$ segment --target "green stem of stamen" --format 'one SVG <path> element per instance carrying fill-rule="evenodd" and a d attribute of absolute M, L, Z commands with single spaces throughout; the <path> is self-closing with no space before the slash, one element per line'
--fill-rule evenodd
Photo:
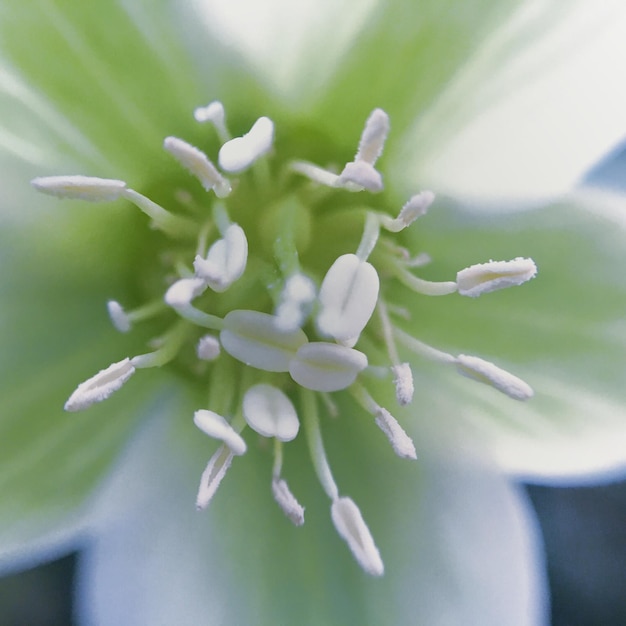
<path fill-rule="evenodd" d="M 434 282 L 421 279 L 415 276 L 404 267 L 398 260 L 387 257 L 384 263 L 384 268 L 391 272 L 400 282 L 413 291 L 423 295 L 434 296 L 441 296 L 451 294 L 457 292 L 457 285 L 455 281 Z"/>
<path fill-rule="evenodd" d="M 374 249 L 378 240 L 380 232 L 380 220 L 378 215 L 373 212 L 368 212 L 365 223 L 364 231 L 359 245 L 357 250 L 356 255 L 361 261 L 366 261 Z"/>
<path fill-rule="evenodd" d="M 185 304 L 187 305 L 174 307 L 174 310 L 183 318 L 199 326 L 213 330 L 221 330 L 223 327 L 223 319 L 217 316 L 206 313 L 196 308 L 190 304 Z"/>
<path fill-rule="evenodd" d="M 283 459 L 283 447 L 282 442 L 278 439 L 274 437 L 274 461 L 272 473 L 274 479 L 279 479 L 282 471 Z"/>
<path fill-rule="evenodd" d="M 130 321 L 135 322 L 142 321 L 150 318 L 160 313 L 165 312 L 168 308 L 161 297 L 133 310 L 126 313 L 126 315 Z"/>
<path fill-rule="evenodd" d="M 153 352 L 136 356 L 130 361 L 137 369 L 144 368 L 159 367 L 169 362 L 175 358 L 183 344 L 187 338 L 191 329 L 189 325 L 183 322 L 178 322 L 162 337 L 162 344 L 158 349 Z"/>
<path fill-rule="evenodd" d="M 398 340 L 407 348 L 416 354 L 429 360 L 447 364 L 456 363 L 456 358 L 452 355 L 432 347 L 416 339 L 410 335 L 395 327 L 394 333 Z"/>

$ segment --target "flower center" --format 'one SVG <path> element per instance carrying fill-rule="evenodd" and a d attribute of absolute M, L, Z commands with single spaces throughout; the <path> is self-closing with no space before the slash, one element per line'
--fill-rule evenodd
<path fill-rule="evenodd" d="M 393 217 L 364 192 L 377 193 L 383 188 L 383 175 L 375 168 L 390 130 L 387 113 L 377 108 L 366 121 L 354 160 L 334 170 L 283 155 L 274 146 L 274 123 L 263 116 L 242 136 L 231 136 L 222 105 L 217 101 L 195 111 L 197 121 L 211 123 L 221 143 L 216 165 L 203 152 L 179 138 L 166 137 L 163 148 L 204 188 L 202 195 L 183 186 L 171 190 L 174 207 L 169 211 L 122 181 L 80 176 L 35 178 L 36 189 L 56 196 L 102 202 L 125 199 L 147 214 L 160 235 L 158 261 L 146 265 L 147 276 L 140 276 L 149 293 L 145 305 L 129 312 L 117 301 L 109 301 L 108 310 L 114 327 L 122 333 L 146 319 L 160 317 L 168 328 L 151 342 L 152 351 L 116 362 L 79 385 L 65 405 L 67 411 L 82 410 L 109 397 L 139 371 L 179 361 L 193 377 L 224 380 L 219 371 L 233 374 L 211 394 L 212 406 L 197 409 L 193 420 L 199 430 L 222 443 L 203 472 L 197 499 L 198 509 L 207 507 L 235 456 L 245 455 L 247 429 L 274 440 L 274 462 L 271 484 L 275 501 L 295 525 L 304 523 L 304 510 L 283 478 L 283 445 L 297 437 L 303 420 L 313 467 L 331 502 L 331 520 L 366 573 L 383 574 L 382 559 L 359 509 L 351 499 L 339 494 L 323 444 L 321 420 L 337 411 L 334 393 L 349 393 L 366 414 L 370 414 L 400 458 L 416 459 L 413 441 L 388 408 L 380 406 L 368 387 L 373 376 L 395 388 L 398 405 L 409 405 L 414 393 L 412 373 L 406 353 L 454 366 L 459 373 L 522 401 L 532 396 L 532 389 L 523 381 L 480 357 L 448 354 L 401 331 L 394 322 L 399 312 L 386 298 L 385 284 L 393 280 L 424 296 L 458 295 L 472 297 L 528 281 L 537 271 L 532 260 L 491 261 L 460 270 L 454 280 L 436 283 L 420 279 L 414 271 L 430 261 L 425 255 L 412 256 L 399 242 L 396 235 L 426 213 L 435 196 L 427 191 L 416 194 Z"/>

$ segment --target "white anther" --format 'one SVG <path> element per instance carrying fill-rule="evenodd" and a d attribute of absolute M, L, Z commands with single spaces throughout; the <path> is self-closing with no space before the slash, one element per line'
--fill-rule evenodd
<path fill-rule="evenodd" d="M 278 372 L 284 372 L 289 371 L 289 365 L 300 347 L 309 340 L 301 329 L 285 330 L 279 324 L 276 316 L 251 310 L 236 310 L 228 313 L 225 317 L 223 323 L 223 329 L 220 334 L 220 341 L 225 351 L 238 360 L 253 367 L 267 371 Z"/>
<path fill-rule="evenodd" d="M 342 342 L 355 341 L 369 320 L 375 308 L 379 290 L 379 277 L 374 267 L 354 254 L 345 254 L 336 259 L 324 278 L 319 293 L 319 298 L 321 309 L 317 319 L 317 324 L 320 332 Z"/>
<path fill-rule="evenodd" d="M 312 342 L 301 346 L 289 364 L 289 372 L 294 381 L 304 387 L 315 391 L 330 392 L 347 388 L 354 382 L 358 374 L 369 365 L 366 355 L 349 347 L 327 342 Z"/>
<path fill-rule="evenodd" d="M 164 141 L 164 148 L 186 169 L 199 180 L 205 190 L 209 191 L 213 189 L 217 197 L 224 198 L 231 192 L 231 187 L 229 181 L 222 177 L 213 164 L 203 152 L 190 144 L 178 138 L 169 136 Z"/>
<path fill-rule="evenodd" d="M 519 257 L 510 261 L 491 261 L 487 263 L 473 265 L 458 272 L 457 277 L 458 292 L 463 296 L 476 297 L 489 292 L 513 286 L 518 286 L 531 279 L 537 274 L 537 268 L 533 259 Z"/>
<path fill-rule="evenodd" d="M 372 165 L 364 161 L 354 161 L 346 164 L 334 185 L 338 187 L 344 187 L 351 191 L 360 191 L 364 189 L 373 192 L 380 192 L 384 188 L 382 176 Z"/>
<path fill-rule="evenodd" d="M 426 214 L 428 209 L 435 199 L 434 193 L 430 191 L 422 191 L 409 199 L 402 208 L 396 220 L 404 227 L 407 227 L 420 217 Z"/>
<path fill-rule="evenodd" d="M 202 360 L 208 361 L 212 361 L 218 358 L 220 354 L 220 347 L 219 340 L 214 335 L 207 334 L 200 338 L 197 345 L 196 350 L 197 357 Z"/>
<path fill-rule="evenodd" d="M 188 306 L 192 300 L 205 291 L 206 287 L 205 281 L 199 278 L 183 278 L 172 284 L 167 291 L 164 297 L 166 304 L 174 308 L 180 308 Z"/>
<path fill-rule="evenodd" d="M 246 236 L 242 228 L 237 224 L 233 223 L 228 226 L 223 237 L 215 242 L 209 250 L 206 258 L 197 255 L 194 261 L 194 268 L 198 277 L 203 279 L 215 292 L 224 292 L 237 280 L 241 277 L 246 268 L 248 253 L 248 244 Z"/>
<path fill-rule="evenodd" d="M 129 358 L 126 358 L 121 361 L 114 363 L 107 368 L 100 371 L 95 375 L 79 385 L 67 401 L 64 407 L 66 411 L 73 412 L 85 409 L 96 403 L 101 402 L 107 399 L 125 383 L 136 371 Z"/>
<path fill-rule="evenodd" d="M 395 453 L 402 458 L 415 459 L 417 458 L 415 447 L 412 440 L 396 420 L 386 409 L 379 407 L 376 413 L 376 417 L 375 422 L 387 437 Z"/>
<path fill-rule="evenodd" d="M 312 280 L 306 276 L 298 273 L 291 276 L 286 282 L 283 290 L 281 294 L 281 301 L 276 311 L 279 325 L 286 330 L 290 330 L 301 327 L 309 313 L 316 295 L 315 286 Z"/>
<path fill-rule="evenodd" d="M 211 458 L 207 466 L 202 475 L 196 501 L 196 506 L 198 510 L 205 509 L 212 499 L 232 462 L 234 455 L 228 446 L 222 444 Z"/>
<path fill-rule="evenodd" d="M 61 198 L 85 200 L 95 202 L 105 202 L 119 199 L 126 188 L 126 182 L 119 180 L 77 175 L 61 176 L 39 177 L 32 180 L 31 183 L 38 191 Z"/>
<path fill-rule="evenodd" d="M 244 170 L 260 157 L 269 151 L 272 146 L 274 133 L 274 124 L 268 117 L 262 117 L 257 120 L 248 133 L 241 137 L 235 138 L 225 143 L 221 148 L 219 152 L 218 159 L 220 167 L 226 171 L 235 173 Z"/>
<path fill-rule="evenodd" d="M 243 416 L 250 427 L 264 437 L 273 437 L 284 442 L 293 440 L 297 435 L 299 428 L 299 421 L 294 407 L 290 399 L 279 389 L 273 386 L 265 384 L 258 384 L 248 389 L 244 396 L 242 406 Z"/>
<path fill-rule="evenodd" d="M 357 153 L 355 157 L 355 161 L 363 161 L 373 166 L 382 153 L 384 146 L 390 127 L 389 118 L 386 112 L 379 108 L 373 110 L 366 122 L 361 136 Z"/>
<path fill-rule="evenodd" d="M 272 483 L 272 491 L 274 498 L 288 518 L 297 526 L 303 525 L 304 521 L 304 509 L 290 491 L 288 486 L 285 480 L 273 478 Z"/>
<path fill-rule="evenodd" d="M 394 383 L 396 391 L 396 399 L 401 406 L 404 406 L 408 404 L 412 401 L 414 390 L 413 375 L 409 363 L 403 363 L 390 367 L 394 376 Z"/>
<path fill-rule="evenodd" d="M 460 354 L 456 360 L 457 370 L 463 375 L 474 380 L 491 386 L 510 397 L 517 400 L 526 400 L 530 398 L 534 395 L 533 389 L 524 381 L 503 369 L 490 362 L 474 356 L 469 356 Z"/>
<path fill-rule="evenodd" d="M 366 573 L 376 576 L 381 576 L 384 572 L 384 566 L 378 550 L 371 534 L 356 504 L 350 498 L 342 497 L 333 501 L 331 508 L 331 517 L 337 531 L 342 538 L 346 541 L 356 560 Z"/>
<path fill-rule="evenodd" d="M 212 411 L 202 409 L 194 412 L 194 424 L 207 435 L 221 441 L 226 444 L 234 455 L 243 455 L 247 449 L 246 443 L 238 433 L 231 426 L 224 417 Z"/>
<path fill-rule="evenodd" d="M 130 319 L 119 302 L 113 300 L 107 301 L 107 310 L 111 321 L 114 327 L 120 332 L 125 333 L 130 331 L 132 323 Z"/>
<path fill-rule="evenodd" d="M 222 103 L 218 101 L 214 101 L 203 107 L 197 107 L 194 111 L 194 118 L 201 123 L 207 122 L 218 123 L 224 123 L 225 117 L 225 112 Z"/>

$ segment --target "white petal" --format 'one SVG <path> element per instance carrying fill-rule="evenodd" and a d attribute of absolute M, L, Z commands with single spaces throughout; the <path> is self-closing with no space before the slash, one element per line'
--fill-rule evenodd
<path fill-rule="evenodd" d="M 289 398 L 279 389 L 273 386 L 265 384 L 258 384 L 247 390 L 244 396 L 242 406 L 243 416 L 250 427 L 258 433 L 265 437 L 274 437 L 283 442 L 294 440 L 299 429 L 299 420 L 294 406 Z"/>

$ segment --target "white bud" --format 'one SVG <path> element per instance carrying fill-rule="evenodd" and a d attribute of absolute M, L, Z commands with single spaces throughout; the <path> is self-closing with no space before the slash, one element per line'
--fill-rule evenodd
<path fill-rule="evenodd" d="M 395 453 L 402 458 L 416 459 L 417 456 L 414 444 L 412 440 L 396 420 L 386 409 L 379 407 L 376 413 L 376 423 L 387 437 Z"/>
<path fill-rule="evenodd" d="M 458 292 L 463 296 L 475 297 L 500 289 L 520 285 L 534 277 L 538 271 L 533 259 L 519 257 L 510 261 L 491 261 L 487 263 L 473 265 L 457 273 L 457 280 Z"/>
<path fill-rule="evenodd" d="M 221 445 L 211 458 L 207 466 L 202 475 L 196 501 L 196 505 L 197 509 L 201 510 L 206 508 L 215 494 L 219 486 L 232 462 L 234 455 L 228 446 Z"/>
<path fill-rule="evenodd" d="M 176 137 L 167 137 L 164 141 L 164 148 L 186 169 L 199 180 L 206 191 L 214 190 L 216 195 L 221 198 L 226 197 L 231 191 L 230 183 L 226 179 L 222 177 L 213 164 L 203 152 L 190 144 Z"/>
<path fill-rule="evenodd" d="M 431 191 L 423 191 L 411 197 L 402 208 L 398 216 L 397 220 L 401 223 L 403 227 L 407 227 L 420 217 L 426 214 L 428 209 L 434 200 L 435 196 Z"/>
<path fill-rule="evenodd" d="M 202 409 L 194 412 L 194 422 L 197 427 L 209 436 L 221 441 L 229 447 L 233 454 L 238 455 L 243 455 L 247 449 L 246 443 L 238 433 L 231 426 L 224 417 L 212 411 Z"/>
<path fill-rule="evenodd" d="M 265 437 L 273 437 L 284 442 L 293 440 L 297 435 L 299 428 L 299 423 L 296 411 L 290 399 L 279 389 L 273 386 L 265 384 L 258 384 L 248 389 L 244 396 L 242 406 L 243 416 L 250 427 L 258 433 Z"/>
<path fill-rule="evenodd" d="M 255 123 L 249 132 L 242 137 L 235 138 L 225 143 L 221 148 L 219 152 L 218 159 L 220 167 L 228 172 L 239 172 L 247 168 L 260 157 L 269 151 L 272 146 L 274 131 L 274 124 L 268 117 L 261 117 Z"/>
<path fill-rule="evenodd" d="M 197 276 L 201 278 L 216 292 L 222 292 L 229 288 L 233 283 L 241 277 L 246 268 L 248 253 L 248 243 L 243 229 L 237 224 L 232 223 L 228 226 L 222 239 L 217 240 L 210 248 L 206 258 L 196 255 L 194 266 Z"/>
<path fill-rule="evenodd" d="M 96 403 L 106 400 L 126 382 L 135 372 L 135 368 L 131 363 L 129 358 L 125 358 L 122 361 L 114 363 L 107 368 L 102 370 L 92 377 L 80 384 L 67 401 L 64 408 L 67 411 L 73 412 L 85 409 Z"/>
<path fill-rule="evenodd" d="M 309 340 L 301 329 L 286 330 L 279 325 L 277 317 L 265 313 L 249 310 L 236 310 L 228 313 L 225 317 L 223 323 L 223 329 L 220 334 L 220 341 L 225 351 L 238 360 L 253 367 L 267 371 L 278 372 L 284 372 L 289 371 L 289 364 L 300 347 Z"/>
<path fill-rule="evenodd" d="M 366 368 L 368 363 L 366 355 L 349 347 L 327 342 L 311 342 L 301 346 L 289 364 L 289 372 L 294 381 L 306 388 L 316 391 L 330 392 L 347 388 L 354 382 L 359 372 Z"/>
<path fill-rule="evenodd" d="M 463 375 L 474 380 L 491 386 L 510 397 L 517 400 L 526 400 L 532 397 L 534 393 L 532 389 L 526 382 L 503 369 L 490 362 L 474 356 L 462 355 L 461 353 L 456 360 L 457 370 Z"/>
<path fill-rule="evenodd" d="M 412 372 L 409 363 L 403 363 L 398 365 L 394 365 L 391 369 L 394 375 L 394 381 L 396 392 L 396 398 L 399 404 L 402 406 L 409 404 L 412 400 L 414 392 L 414 386 Z"/>
<path fill-rule="evenodd" d="M 214 335 L 207 334 L 200 338 L 197 345 L 196 350 L 197 357 L 202 360 L 208 361 L 212 361 L 218 358 L 220 354 L 220 347 L 219 340 Z"/>
<path fill-rule="evenodd" d="M 290 491 L 286 482 L 281 479 L 273 479 L 272 484 L 272 492 L 275 499 L 287 517 L 297 526 L 303 525 L 304 521 L 304 509 Z"/>
<path fill-rule="evenodd" d="M 119 302 L 113 300 L 107 301 L 107 310 L 111 321 L 114 327 L 120 332 L 125 333 L 130 331 L 131 327 L 131 321 L 129 317 L 125 312 L 123 308 Z"/>
<path fill-rule="evenodd" d="M 333 501 L 331 508 L 331 517 L 337 531 L 342 538 L 346 541 L 356 560 L 366 573 L 376 576 L 381 576 L 384 572 L 384 566 L 378 550 L 371 534 L 356 504 L 350 498 L 342 497 Z"/>
<path fill-rule="evenodd" d="M 188 306 L 192 300 L 205 291 L 206 285 L 202 279 L 198 278 L 183 278 L 172 284 L 167 291 L 164 297 L 166 304 L 174 308 L 180 308 Z"/>
<path fill-rule="evenodd" d="M 368 322 L 375 308 L 379 290 L 379 277 L 374 267 L 354 254 L 346 254 L 337 258 L 323 279 L 319 294 L 321 309 L 317 319 L 318 328 L 323 334 L 328 335 L 339 341 L 347 341 L 357 338 Z"/>
<path fill-rule="evenodd" d="M 126 187 L 126 182 L 119 180 L 77 175 L 61 176 L 39 177 L 32 180 L 31 183 L 38 191 L 61 198 L 86 200 L 96 202 L 112 201 L 120 198 Z"/>

